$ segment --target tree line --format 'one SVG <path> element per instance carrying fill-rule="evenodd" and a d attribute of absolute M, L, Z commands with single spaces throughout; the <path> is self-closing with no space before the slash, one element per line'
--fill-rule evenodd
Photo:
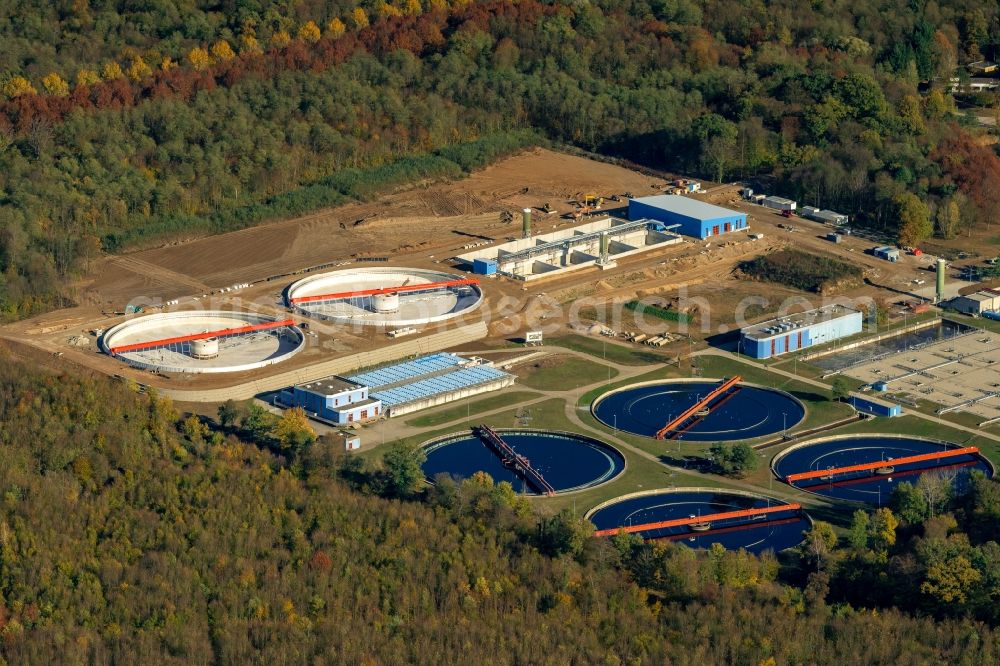
<path fill-rule="evenodd" d="M 1000 32 L 997 8 L 963 0 L 935 6 L 891 1 L 885 8 L 825 3 L 804 13 L 790 0 L 768 3 L 631 1 L 578 3 L 555 1 L 422 3 L 420 13 L 402 3 L 364 6 L 366 21 L 353 20 L 356 3 L 302 4 L 285 16 L 269 1 L 221 15 L 206 5 L 186 19 L 166 0 L 142 16 L 154 38 L 132 37 L 101 4 L 106 49 L 96 36 L 86 52 L 70 46 L 58 58 L 63 68 L 91 69 L 130 38 L 149 49 L 158 34 L 172 45 L 179 67 L 153 67 L 149 52 L 133 76 L 85 77 L 67 89 L 19 93 L 3 103 L 0 117 L 0 313 L 11 319 L 63 304 L 74 295 L 61 286 L 102 252 L 243 226 L 362 196 L 418 177 L 456 178 L 462 171 L 439 159 L 444 151 L 478 152 L 484 141 L 508 147 L 484 151 L 479 165 L 527 143 L 552 141 L 719 180 L 741 177 L 814 206 L 833 208 L 915 245 L 932 233 L 945 237 L 993 226 L 1000 206 L 1000 159 L 957 110 L 948 79 L 948 70 L 976 55 L 993 56 Z M 50 27 L 26 30 L 10 66 L 22 69 L 46 52 Z M 244 23 L 255 31 L 258 48 L 240 48 Z M 98 29 L 98 22 L 74 28 L 83 35 Z"/>
<path fill-rule="evenodd" d="M 704 552 L 628 536 L 593 539 L 593 527 L 569 511 L 539 513 L 507 483 L 496 483 L 483 473 L 459 482 L 444 478 L 426 488 L 419 477 L 419 451 L 397 442 L 378 459 L 362 460 L 325 436 L 314 438 L 294 415 L 286 421 L 246 405 L 225 404 L 216 419 L 180 414 L 170 401 L 116 380 L 40 371 L 0 352 L 0 446 L 6 463 L 0 469 L 0 656 L 8 663 L 102 663 L 231 664 L 264 661 L 275 663 L 424 663 L 450 660 L 545 664 L 552 659 L 612 663 L 835 663 L 864 657 L 868 663 L 992 663 L 1000 643 L 995 614 L 995 543 L 1000 484 L 979 478 L 970 492 L 918 488 L 930 505 L 900 493 L 897 506 L 856 519 L 842 545 L 832 547 L 820 522 L 800 554 L 778 557 L 712 549 Z M 896 580 L 907 571 L 905 612 L 875 600 L 844 598 L 869 593 L 857 576 L 879 583 L 885 566 Z"/>

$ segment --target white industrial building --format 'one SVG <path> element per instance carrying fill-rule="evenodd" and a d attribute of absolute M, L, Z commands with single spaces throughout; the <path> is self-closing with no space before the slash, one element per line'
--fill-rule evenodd
<path fill-rule="evenodd" d="M 796 202 L 792 200 L 776 196 L 766 196 L 761 202 L 763 206 L 776 210 L 794 212 L 796 209 Z"/>
<path fill-rule="evenodd" d="M 803 206 L 798 213 L 804 218 L 820 222 L 839 226 L 849 222 L 849 216 L 829 210 L 822 210 L 818 208 L 810 206 Z"/>
<path fill-rule="evenodd" d="M 952 308 L 960 312 L 971 315 L 980 316 L 989 311 L 1000 311 L 1000 291 L 991 289 L 986 289 L 964 296 L 959 296 L 951 300 L 948 305 Z"/>
<path fill-rule="evenodd" d="M 497 246 L 481 249 L 456 257 L 484 275 L 498 274 L 518 280 L 528 281 L 561 275 L 567 272 L 595 266 L 608 269 L 616 265 L 615 260 L 682 242 L 681 236 L 671 233 L 670 227 L 654 220 L 624 221 L 608 217 L 570 228 L 519 239 Z"/>

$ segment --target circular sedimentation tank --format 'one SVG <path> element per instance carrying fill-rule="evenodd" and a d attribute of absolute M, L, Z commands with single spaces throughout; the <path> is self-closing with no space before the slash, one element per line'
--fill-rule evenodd
<path fill-rule="evenodd" d="M 234 311 L 186 311 L 152 314 L 134 318 L 108 329 L 100 339 L 102 351 L 134 367 L 160 372 L 185 373 L 225 373 L 251 370 L 282 362 L 298 353 L 304 346 L 305 338 L 301 330 L 293 324 L 283 325 L 275 318 L 255 313 Z"/>
<path fill-rule="evenodd" d="M 698 488 L 661 489 L 621 497 L 602 504 L 588 512 L 587 517 L 599 530 L 634 529 L 640 526 L 666 522 L 684 521 L 685 524 L 645 529 L 634 532 L 646 539 L 676 541 L 694 548 L 708 548 L 715 542 L 731 550 L 742 548 L 750 552 L 759 553 L 769 550 L 776 552 L 796 546 L 803 540 L 803 532 L 810 528 L 810 520 L 801 510 L 783 501 L 751 493 Z M 720 514 L 729 514 L 765 508 L 768 513 L 712 519 Z"/>
<path fill-rule="evenodd" d="M 430 270 L 412 268 L 368 267 L 334 271 L 307 277 L 292 284 L 286 292 L 286 303 L 294 310 L 308 316 L 344 324 L 387 326 L 419 325 L 443 321 L 460 316 L 479 307 L 483 301 L 483 293 L 478 283 L 465 276 Z"/>
<path fill-rule="evenodd" d="M 598 440 L 574 433 L 524 429 L 501 429 L 495 432 L 518 454 L 525 457 L 533 468 L 538 471 L 557 493 L 562 493 L 594 487 L 617 477 L 625 468 L 625 458 L 613 447 Z M 517 491 L 533 495 L 544 494 L 534 483 L 504 463 L 494 448 L 490 447 L 482 437 L 471 431 L 447 436 L 424 445 L 427 457 L 422 469 L 430 481 L 440 474 L 445 474 L 457 479 L 469 478 L 478 472 L 486 472 L 497 482 L 509 481 Z"/>
<path fill-rule="evenodd" d="M 693 416 L 690 427 L 677 429 L 667 439 L 686 441 L 733 441 L 777 434 L 792 428 L 805 417 L 805 409 L 801 402 L 786 392 L 761 386 L 740 383 L 738 391 L 720 398 L 708 413 L 701 411 Z M 632 385 L 603 394 L 592 404 L 592 412 L 598 420 L 615 429 L 651 438 L 672 419 L 680 415 L 720 385 L 722 380 L 671 380 Z"/>
<path fill-rule="evenodd" d="M 885 506 L 896 486 L 904 482 L 916 484 L 922 475 L 931 473 L 947 476 L 960 485 L 974 469 L 992 477 L 995 471 L 991 463 L 979 453 L 961 453 L 963 447 L 954 443 L 924 438 L 886 434 L 836 436 L 816 439 L 793 446 L 779 454 L 772 462 L 772 471 L 779 478 L 803 490 L 839 500 L 849 500 Z M 796 479 L 788 476 L 813 472 L 812 478 Z M 931 456 L 915 462 L 906 462 L 901 459 L 919 456 Z M 837 471 L 852 466 L 861 466 L 867 469 Z"/>

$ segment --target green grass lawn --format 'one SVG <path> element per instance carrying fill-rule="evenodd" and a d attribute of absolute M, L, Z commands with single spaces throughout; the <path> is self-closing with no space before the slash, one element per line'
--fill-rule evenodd
<path fill-rule="evenodd" d="M 517 369 L 520 384 L 540 391 L 569 390 L 617 377 L 620 372 L 612 367 L 574 356 L 565 355 L 544 358 L 536 365 L 523 366 Z"/>
<path fill-rule="evenodd" d="M 626 458 L 626 471 L 616 479 L 596 488 L 551 498 L 537 498 L 532 501 L 542 513 L 555 512 L 564 508 L 573 508 L 580 516 L 601 502 L 634 492 L 664 488 L 697 486 L 731 488 L 750 483 L 760 493 L 803 502 L 814 516 L 843 526 L 849 521 L 853 506 L 816 507 L 817 498 L 791 488 L 772 477 L 769 462 L 787 446 L 776 446 L 758 452 L 760 457 L 758 469 L 739 482 L 713 475 L 670 470 L 666 465 L 681 467 L 692 459 L 704 456 L 711 442 L 664 442 L 616 431 L 596 420 L 589 412 L 590 402 L 610 387 L 601 387 L 587 393 L 573 406 L 584 423 L 600 438 L 600 432 L 614 446 L 617 439 L 657 459 L 655 460 L 622 446 L 615 446 Z M 740 374 L 748 381 L 789 391 L 807 405 L 807 418 L 790 432 L 822 425 L 850 415 L 853 411 L 845 404 L 828 401 L 828 391 L 720 356 L 703 356 L 696 359 L 702 376 L 710 378 Z M 1000 443 L 912 416 L 905 416 L 893 419 L 873 419 L 848 425 L 831 431 L 830 435 L 870 433 L 894 433 L 936 438 L 964 445 L 977 445 L 991 460 L 1000 461 Z M 492 397 L 469 404 L 474 421 L 487 423 L 496 428 L 520 427 L 582 432 L 567 416 L 565 400 L 554 398 L 518 408 L 514 407 L 484 418 L 476 418 L 478 413 L 501 406 Z M 612 383 L 610 388 L 646 381 L 675 378 L 683 374 L 674 366 L 665 366 L 636 377 Z M 409 439 L 414 443 L 421 443 L 465 428 L 465 423 L 453 424 Z M 436 414 L 425 415 L 417 419 L 434 419 L 428 425 L 444 424 L 445 415 L 451 413 L 461 419 L 466 413 L 466 405 L 457 405 Z M 521 401 L 537 394 L 520 391 Z"/>
<path fill-rule="evenodd" d="M 529 391 L 515 391 L 511 392 L 501 392 L 486 398 L 469 402 L 463 401 L 457 404 L 452 403 L 445 408 L 438 411 L 433 411 L 406 421 L 406 424 L 415 427 L 432 427 L 465 418 L 469 414 L 474 415 L 540 397 L 540 394 Z"/>
<path fill-rule="evenodd" d="M 665 362 L 669 358 L 667 354 L 654 351 L 650 348 L 642 348 L 638 345 L 633 349 L 596 337 L 592 338 L 571 334 L 556 338 L 551 338 L 547 341 L 555 345 L 594 356 L 615 364 L 634 366 Z"/>

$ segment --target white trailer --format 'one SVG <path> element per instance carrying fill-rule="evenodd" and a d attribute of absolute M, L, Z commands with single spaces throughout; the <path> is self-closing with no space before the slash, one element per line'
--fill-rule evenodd
<path fill-rule="evenodd" d="M 780 211 L 796 211 L 796 202 L 785 198 L 774 196 L 767 196 L 763 201 L 763 206 Z"/>

